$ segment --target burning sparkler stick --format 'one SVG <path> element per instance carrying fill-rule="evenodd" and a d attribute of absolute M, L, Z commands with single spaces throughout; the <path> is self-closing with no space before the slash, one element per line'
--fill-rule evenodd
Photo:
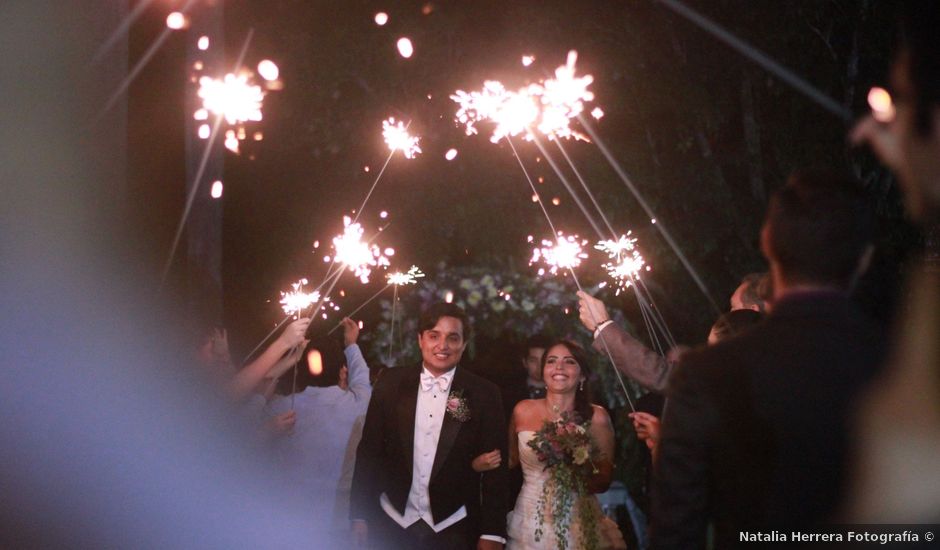
<path fill-rule="evenodd" d="M 621 180 L 634 197 L 651 220 L 658 220 L 657 216 L 629 178 L 600 137 L 583 115 L 578 115 L 579 120 L 586 131 Z M 663 223 L 660 221 L 655 224 L 658 230 L 685 268 L 717 314 L 722 312 L 696 270 L 691 264 Z"/>
<path fill-rule="evenodd" d="M 851 119 L 851 113 L 837 102 L 803 79 L 762 52 L 731 33 L 716 23 L 710 20 L 677 0 L 657 0 L 665 7 L 688 20 L 776 76 L 796 90 L 826 110 L 847 122 Z"/>
<path fill-rule="evenodd" d="M 219 114 L 214 124 L 213 129 L 203 153 L 198 169 L 191 185 L 189 194 L 169 253 L 163 271 L 161 279 L 161 289 L 165 282 L 170 269 L 177 249 L 197 192 L 200 187 L 201 180 L 207 164 L 210 153 L 223 118 Z M 235 65 L 236 69 L 241 66 L 254 33 L 253 27 L 248 32 Z"/>
<path fill-rule="evenodd" d="M 387 275 L 388 284 L 377 292 L 347 315 L 345 316 L 350 318 L 371 302 L 383 292 L 391 287 L 395 287 L 396 291 L 399 286 L 416 284 L 418 278 L 422 278 L 426 275 L 416 266 L 412 266 L 407 272 L 395 272 Z M 341 326 L 341 323 L 333 327 L 328 334 L 331 333 Z"/>
<path fill-rule="evenodd" d="M 407 131 L 410 126 L 411 121 L 404 125 L 399 121 L 396 125 L 394 117 L 391 117 L 383 122 L 383 137 L 390 150 L 389 154 L 373 183 L 360 206 L 357 210 L 353 223 L 357 222 L 365 206 L 371 197 L 373 192 L 395 153 L 400 150 L 406 158 L 412 159 L 417 154 L 422 152 L 418 145 L 419 137 L 410 135 Z"/>
<path fill-rule="evenodd" d="M 507 136 L 507 140 L 511 148 L 529 185 L 538 201 L 546 220 L 554 235 L 558 234 L 547 210 L 541 200 L 540 196 L 536 190 L 528 171 L 518 154 L 511 139 Z M 629 392 L 623 379 L 622 375 L 617 368 L 611 352 L 604 338 L 601 341 L 615 373 L 617 379 L 623 391 L 628 404 L 634 413 L 636 410 Z M 578 289 L 583 290 L 579 281 L 573 269 L 569 267 L 568 269 Z M 589 314 L 593 317 L 593 311 L 589 310 Z M 597 323 L 597 319 L 593 321 Z"/>

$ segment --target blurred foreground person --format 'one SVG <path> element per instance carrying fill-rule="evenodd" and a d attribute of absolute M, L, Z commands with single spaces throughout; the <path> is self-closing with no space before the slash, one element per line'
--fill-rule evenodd
<path fill-rule="evenodd" d="M 110 170 L 123 155 L 127 132 L 111 121 L 121 110 L 117 107 L 104 118 L 95 118 L 128 71 L 114 80 L 103 77 L 111 63 L 90 67 L 90 61 L 127 12 L 126 4 L 79 0 L 68 5 L 48 0 L 0 1 L 0 75 L 0 180 L 3 190 L 0 214 L 0 364 L 3 374 L 0 399 L 0 548 L 314 548 L 318 536 L 302 513 L 300 496 L 279 478 L 253 450 L 230 405 L 192 363 L 181 319 L 166 312 L 172 299 L 168 292 L 153 300 L 160 281 L 151 273 L 143 272 L 138 227 L 121 216 L 120 200 L 127 184 L 120 167 Z M 126 49 L 113 64 L 127 63 Z"/>
<path fill-rule="evenodd" d="M 917 269 L 908 283 L 907 300 L 895 327 L 889 364 L 882 378 L 875 384 L 863 409 L 857 431 L 862 447 L 855 493 L 848 503 L 848 520 L 860 522 L 897 523 L 935 523 L 940 521 L 940 271 L 935 258 L 933 267 L 926 263 Z M 892 68 L 893 116 L 866 117 L 854 129 L 851 138 L 856 143 L 868 143 L 876 154 L 899 178 L 909 216 L 926 229 L 935 228 L 940 221 L 940 33 L 940 4 L 928 1 L 904 2 L 901 21 L 903 41 Z"/>
<path fill-rule="evenodd" d="M 349 513 L 350 491 L 355 456 L 372 390 L 369 380 L 369 369 L 357 344 L 359 325 L 348 317 L 342 320 L 344 350 L 328 336 L 310 341 L 298 366 L 296 393 L 278 396 L 269 402 L 268 409 L 281 415 L 291 412 L 295 415 L 292 430 L 273 441 L 278 468 L 300 487 L 307 503 L 306 512 L 311 522 L 326 525 L 331 548 L 349 544 Z M 293 385 L 293 372 L 287 371 L 282 379 L 287 389 Z"/>

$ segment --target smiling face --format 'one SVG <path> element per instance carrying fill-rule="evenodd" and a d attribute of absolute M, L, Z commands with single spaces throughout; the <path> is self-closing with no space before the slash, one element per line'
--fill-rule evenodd
<path fill-rule="evenodd" d="M 424 365 L 433 375 L 438 376 L 445 373 L 458 364 L 466 345 L 463 335 L 463 327 L 461 321 L 455 317 L 441 316 L 433 328 L 421 332 L 418 336 L 418 342 L 422 355 Z"/>
<path fill-rule="evenodd" d="M 548 391 L 554 393 L 574 393 L 584 378 L 581 368 L 576 359 L 569 348 L 563 344 L 559 344 L 552 347 L 546 352 L 542 375 Z"/>

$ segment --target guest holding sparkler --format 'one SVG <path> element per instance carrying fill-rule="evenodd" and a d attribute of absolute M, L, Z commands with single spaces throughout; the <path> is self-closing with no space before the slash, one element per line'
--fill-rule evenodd
<path fill-rule="evenodd" d="M 657 393 L 662 393 L 678 356 L 687 348 L 679 346 L 668 352 L 665 357 L 649 348 L 611 320 L 609 313 L 602 302 L 583 291 L 579 291 L 577 295 L 579 299 L 579 314 L 582 324 L 595 335 L 593 346 L 597 351 L 604 353 L 609 350 L 616 368 L 647 389 Z M 769 288 L 769 275 L 765 273 L 753 273 L 744 277 L 730 299 L 731 310 L 745 309 L 762 312 L 766 311 Z"/>
<path fill-rule="evenodd" d="M 299 352 L 307 342 L 304 335 L 311 321 L 309 318 L 299 318 L 290 324 L 272 344 L 267 347 L 261 355 L 237 373 L 229 385 L 230 394 L 237 399 L 241 399 L 258 390 L 260 384 L 266 380 L 276 380 L 288 368 L 294 365 L 299 358 Z"/>
<path fill-rule="evenodd" d="M 882 336 L 877 325 L 856 308 L 847 295 L 848 285 L 862 265 L 872 231 L 870 207 L 857 182 L 823 171 L 798 172 L 772 197 L 761 235 L 761 247 L 770 264 L 774 290 L 774 307 L 767 319 L 736 338 L 684 354 L 669 380 L 656 467 L 654 471 L 651 548 L 704 548 L 708 523 L 713 523 L 716 549 L 739 545 L 739 532 L 775 525 L 807 530 L 833 520 L 845 486 L 850 446 L 848 419 L 859 395 L 875 377 L 883 356 Z"/>
<path fill-rule="evenodd" d="M 862 409 L 857 428 L 861 449 L 855 493 L 849 503 L 848 520 L 855 522 L 899 523 L 936 522 L 940 519 L 940 399 L 936 390 L 940 385 L 940 258 L 926 258 L 908 282 L 907 300 L 896 331 L 892 355 L 884 377 L 867 398 Z M 884 90 L 873 90 L 868 99 L 873 112 L 857 124 L 851 136 L 855 144 L 869 143 L 877 156 L 898 176 L 908 213 L 922 228 L 937 230 L 940 219 L 940 33 L 940 4 L 928 1 L 910 1 L 902 4 L 902 44 L 893 64 L 892 79 L 893 97 Z"/>
<path fill-rule="evenodd" d="M 624 541 L 616 525 L 602 514 L 597 499 L 591 494 L 605 491 L 610 485 L 613 467 L 614 431 L 608 414 L 601 406 L 591 404 L 586 384 L 590 373 L 582 348 L 573 342 L 562 340 L 549 345 L 540 362 L 540 371 L 547 390 L 544 398 L 524 400 L 515 407 L 509 430 L 509 468 L 522 466 L 524 483 L 508 523 L 509 549 L 565 549 L 626 548 Z"/>
<path fill-rule="evenodd" d="M 280 388 L 286 395 L 276 397 L 269 404 L 269 410 L 280 411 L 291 408 L 296 417 L 292 434 L 275 441 L 277 460 L 288 476 L 304 487 L 311 520 L 318 523 L 327 538 L 322 542 L 327 548 L 349 543 L 349 499 L 354 453 L 348 451 L 358 446 L 365 414 L 372 393 L 369 370 L 357 343 L 360 328 L 355 321 L 345 317 L 342 321 L 344 350 L 328 336 L 310 341 L 300 362 L 295 383 L 293 372 L 288 371 L 281 379 Z M 290 396 L 293 388 L 298 391 Z"/>

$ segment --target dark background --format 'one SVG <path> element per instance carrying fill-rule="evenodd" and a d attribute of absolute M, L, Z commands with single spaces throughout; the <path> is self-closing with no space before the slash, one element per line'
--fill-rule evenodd
<path fill-rule="evenodd" d="M 264 57 L 277 61 L 286 88 L 266 95 L 263 122 L 246 125 L 249 132 L 263 130 L 263 142 L 243 142 L 241 155 L 224 153 L 223 318 L 205 321 L 227 325 L 236 357 L 249 350 L 281 317 L 277 294 L 303 275 L 315 283 L 324 276 L 323 249 L 314 252 L 312 242 L 326 243 L 343 228 L 341 218 L 359 205 L 388 153 L 381 137 L 381 121 L 390 116 L 413 121 L 409 130 L 421 137 L 422 154 L 412 161 L 395 155 L 362 217 L 366 228 L 377 229 L 379 211 L 388 210 L 391 223 L 379 242 L 397 248 L 395 266 L 418 265 L 431 275 L 438 264 L 490 266 L 495 270 L 529 270 L 527 236 L 548 237 L 549 231 L 507 143 L 489 143 L 490 124 L 480 124 L 481 135 L 467 137 L 453 121 L 456 105 L 447 97 L 457 89 L 479 89 L 485 79 L 500 79 L 510 90 L 541 77 L 563 63 L 570 48 L 579 51 L 578 73 L 594 75 L 595 102 L 606 114 L 595 127 L 699 271 L 721 309 L 743 274 L 765 269 L 756 241 L 767 198 L 797 166 L 827 165 L 851 171 L 863 181 L 878 206 L 881 230 L 876 266 L 859 288 L 858 298 L 874 315 L 887 319 L 905 260 L 921 243 L 921 237 L 903 221 L 895 183 L 865 152 L 853 151 L 846 144 L 847 125 L 693 25 L 651 0 L 592 1 L 330 2 L 256 0 L 224 3 L 225 57 L 232 63 L 250 27 L 256 31 L 244 65 L 253 68 Z M 893 36 L 893 2 L 847 1 L 714 1 L 688 3 L 797 73 L 857 115 L 865 112 L 868 88 L 885 82 Z M 129 197 L 140 232 L 137 238 L 157 273 L 165 260 L 184 199 L 184 96 L 195 93 L 185 61 L 186 42 L 198 37 L 176 32 L 132 85 L 129 94 Z M 593 144 L 566 142 L 568 150 L 618 231 L 632 230 L 652 270 L 645 278 L 679 342 L 702 343 L 715 313 Z M 515 141 L 545 198 L 560 197 L 561 205 L 548 207 L 557 225 L 566 232 L 592 237 L 591 229 L 532 144 Z M 133 63 L 163 28 L 168 5 L 156 1 L 132 29 L 129 58 Z M 381 275 L 367 287 L 344 278 L 346 312 L 382 286 Z M 177 269 L 165 294 L 186 307 L 186 277 Z M 633 298 L 609 298 L 637 325 L 642 324 Z M 597 259 L 578 270 L 584 284 L 604 280 Z M 411 59 L 400 58 L 394 43 L 404 35 L 416 46 Z M 380 28 L 372 19 L 377 10 L 389 13 L 389 22 Z M 536 62 L 526 69 L 519 63 L 523 54 L 535 54 Z M 453 146 L 460 154 L 450 163 L 442 155 Z"/>

